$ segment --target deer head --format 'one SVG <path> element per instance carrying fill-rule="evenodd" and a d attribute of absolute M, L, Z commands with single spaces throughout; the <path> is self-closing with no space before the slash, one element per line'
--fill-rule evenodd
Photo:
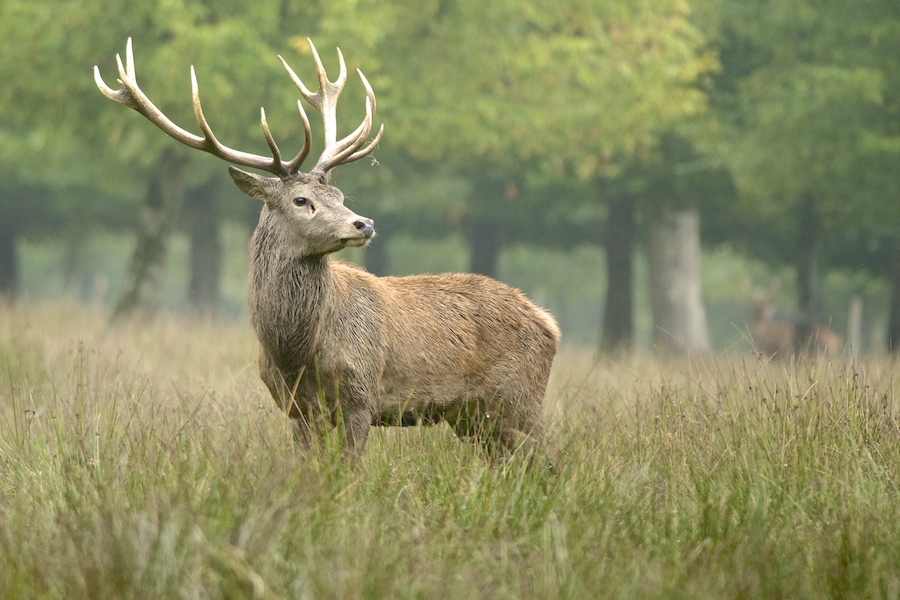
<path fill-rule="evenodd" d="M 230 167 L 229 171 L 234 181 L 243 192 L 266 203 L 262 220 L 268 215 L 272 218 L 271 226 L 294 254 L 306 256 L 327 254 L 348 246 L 363 246 L 374 236 L 373 221 L 357 215 L 344 206 L 342 191 L 328 184 L 330 171 L 340 165 L 355 161 L 371 153 L 383 134 L 383 124 L 374 139 L 366 145 L 376 108 L 374 92 L 362 72 L 357 69 L 366 91 L 366 116 L 357 129 L 342 139 L 337 140 L 336 111 L 338 99 L 347 79 L 346 64 L 339 48 L 340 73 L 336 82 L 329 81 L 320 58 L 312 42 L 308 40 L 317 68 L 319 89 L 314 93 L 309 90 L 282 57 L 278 58 L 305 100 L 323 115 L 325 147 L 314 167 L 304 174 L 300 169 L 310 150 L 312 137 L 309 121 L 302 104 L 298 99 L 298 107 L 304 127 L 304 143 L 298 154 L 288 161 L 284 161 L 267 123 L 265 110 L 261 108 L 261 124 L 264 136 L 272 154 L 271 158 L 235 150 L 224 145 L 216 138 L 203 113 L 195 70 L 191 67 L 193 109 L 203 136 L 195 135 L 175 124 L 156 107 L 139 87 L 136 79 L 131 38 L 126 42 L 126 63 L 117 55 L 120 87 L 115 91 L 104 83 L 98 67 L 94 67 L 95 82 L 102 93 L 111 99 L 134 109 L 171 137 L 188 146 L 211 154 L 234 164 L 262 170 L 277 176 L 269 178 Z"/>

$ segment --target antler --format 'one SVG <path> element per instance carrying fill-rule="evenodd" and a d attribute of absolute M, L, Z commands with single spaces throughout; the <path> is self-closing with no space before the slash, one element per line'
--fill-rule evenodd
<path fill-rule="evenodd" d="M 126 44 L 126 61 L 124 66 L 120 56 L 116 56 L 119 72 L 119 89 L 115 90 L 107 86 L 101 77 L 98 66 L 94 67 L 95 82 L 102 93 L 109 98 L 134 109 L 167 134 L 187 146 L 201 150 L 235 164 L 263 170 L 284 178 L 297 173 L 311 148 L 311 131 L 308 118 L 299 100 L 298 107 L 304 126 L 304 143 L 299 153 L 290 161 L 284 162 L 267 124 L 265 111 L 261 108 L 261 127 L 272 154 L 269 158 L 232 149 L 222 144 L 217 140 L 204 116 L 199 96 L 198 85 L 193 65 L 191 71 L 193 108 L 198 123 L 204 135 L 197 136 L 176 125 L 153 104 L 137 84 L 135 72 L 131 37 Z M 359 72 L 367 92 L 366 117 L 354 133 L 339 142 L 335 142 L 336 133 L 335 114 L 337 99 L 346 79 L 346 69 L 343 58 L 338 49 L 341 65 L 341 75 L 337 83 L 328 82 L 319 57 L 310 40 L 310 44 L 316 61 L 320 85 L 327 90 L 311 94 L 283 59 L 278 57 L 306 99 L 323 114 L 325 125 L 326 147 L 313 170 L 327 176 L 329 170 L 339 165 L 354 161 L 370 153 L 381 137 L 383 126 L 374 140 L 365 148 L 359 150 L 369 133 L 375 108 L 374 94 L 365 77 Z"/>
<path fill-rule="evenodd" d="M 119 72 L 120 89 L 114 90 L 106 85 L 101 76 L 98 67 L 94 67 L 95 82 L 102 93 L 111 99 L 132 108 L 140 113 L 168 135 L 190 147 L 204 151 L 232 163 L 262 170 L 284 177 L 297 172 L 301 164 L 308 154 L 311 143 L 311 132 L 308 118 L 300 105 L 300 113 L 304 124 L 305 134 L 304 146 L 296 156 L 289 162 L 282 161 L 280 152 L 268 127 L 264 109 L 261 109 L 261 125 L 268 144 L 273 154 L 272 159 L 232 149 L 222 144 L 217 140 L 204 116 L 199 96 L 199 90 L 194 68 L 191 66 L 192 97 L 195 116 L 204 135 L 200 137 L 181 128 L 162 113 L 149 99 L 137 84 L 134 63 L 131 37 L 126 44 L 126 63 L 123 65 L 120 55 L 116 56 Z"/>
<path fill-rule="evenodd" d="M 384 128 L 383 123 L 375 137 L 367 146 L 362 147 L 371 130 L 375 108 L 375 95 L 369 83 L 361 71 L 356 69 L 366 90 L 366 115 L 363 121 L 355 131 L 340 140 L 336 140 L 337 131 L 336 124 L 336 108 L 338 99 L 347 79 L 346 65 L 341 50 L 337 49 L 340 65 L 340 73 L 335 83 L 328 80 L 324 67 L 312 41 L 307 38 L 311 50 L 316 63 L 319 88 L 316 93 L 312 93 L 304 84 L 283 58 L 279 56 L 283 66 L 305 99 L 323 115 L 325 138 L 325 147 L 312 171 L 327 175 L 328 171 L 340 165 L 355 161 L 371 153 L 381 138 Z"/>

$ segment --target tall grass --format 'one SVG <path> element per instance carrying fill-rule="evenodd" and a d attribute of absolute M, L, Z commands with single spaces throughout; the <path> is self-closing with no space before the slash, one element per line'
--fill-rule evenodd
<path fill-rule="evenodd" d="M 301 452 L 255 372 L 256 346 L 248 327 L 172 320 L 107 326 L 102 317 L 71 306 L 0 307 L 0 598 L 715 598 L 896 598 L 900 593 L 900 430 L 890 362 L 766 364 L 750 356 L 665 364 L 647 360 L 596 362 L 589 356 L 565 351 L 558 357 L 547 398 L 548 444 L 556 458 L 553 470 L 486 463 L 475 448 L 457 441 L 446 427 L 376 430 L 359 462 L 346 461 L 335 438 L 320 452 Z"/>

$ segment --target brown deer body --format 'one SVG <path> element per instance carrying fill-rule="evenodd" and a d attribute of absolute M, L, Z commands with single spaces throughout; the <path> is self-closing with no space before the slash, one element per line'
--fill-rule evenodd
<path fill-rule="evenodd" d="M 795 324 L 773 319 L 775 311 L 774 304 L 766 298 L 756 297 L 753 301 L 753 315 L 750 330 L 754 345 L 757 350 L 767 356 L 774 356 L 786 360 L 795 354 Z M 839 357 L 843 350 L 843 338 L 829 329 L 819 326 L 814 326 L 810 338 L 804 346 L 808 353 L 833 357 Z"/>
<path fill-rule="evenodd" d="M 304 147 L 294 159 L 284 163 L 262 115 L 262 126 L 274 158 L 270 159 L 233 150 L 218 143 L 204 118 L 192 69 L 194 109 L 204 137 L 195 136 L 177 126 L 156 109 L 136 85 L 130 39 L 125 67 L 119 59 L 120 90 L 107 88 L 94 68 L 98 86 L 110 98 L 134 108 L 175 139 L 234 163 L 267 171 L 278 176 L 271 179 L 230 167 L 231 176 L 243 192 L 264 202 L 259 222 L 250 243 L 249 305 L 252 324 L 260 343 L 260 374 L 275 400 L 296 421 L 298 434 L 304 441 L 323 424 L 343 424 L 351 447 L 362 450 L 371 425 L 406 425 L 447 421 L 460 437 L 474 437 L 489 451 L 508 454 L 542 436 L 542 401 L 560 334 L 553 317 L 527 300 L 520 291 L 479 275 L 453 274 L 401 277 L 376 277 L 358 267 L 331 258 L 329 254 L 349 246 L 364 246 L 375 236 L 373 222 L 345 208 L 341 191 L 327 183 L 330 169 L 369 154 L 382 134 L 365 146 L 375 108 L 374 93 L 360 73 L 367 91 L 366 118 L 358 129 L 339 142 L 335 136 L 335 106 L 347 75 L 340 51 L 341 74 L 336 82 L 328 81 L 317 53 L 310 43 L 317 66 L 320 89 L 313 95 L 282 59 L 282 63 L 305 98 L 324 115 L 326 147 L 314 168 L 306 174 L 298 170 L 310 148 L 310 126 L 301 105 L 306 137 Z"/>

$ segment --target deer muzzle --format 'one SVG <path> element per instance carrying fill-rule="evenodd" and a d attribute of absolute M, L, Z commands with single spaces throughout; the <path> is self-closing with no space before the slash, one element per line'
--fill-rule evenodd
<path fill-rule="evenodd" d="M 354 226 L 361 236 L 368 238 L 373 237 L 375 233 L 373 220 L 368 218 L 361 217 L 354 221 Z"/>
<path fill-rule="evenodd" d="M 372 219 L 356 216 L 354 216 L 351 223 L 357 234 L 345 238 L 341 240 L 345 246 L 358 247 L 366 245 L 375 235 L 374 222 Z"/>

